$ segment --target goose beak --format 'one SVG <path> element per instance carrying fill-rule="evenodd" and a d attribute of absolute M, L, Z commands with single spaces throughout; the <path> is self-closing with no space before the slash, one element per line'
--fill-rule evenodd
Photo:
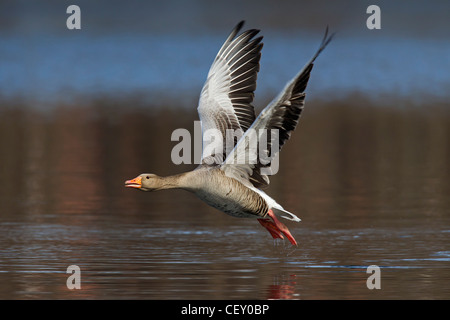
<path fill-rule="evenodd" d="M 138 188 L 138 189 L 142 187 L 142 176 L 141 178 L 140 176 L 133 179 L 125 181 L 125 187 Z"/>

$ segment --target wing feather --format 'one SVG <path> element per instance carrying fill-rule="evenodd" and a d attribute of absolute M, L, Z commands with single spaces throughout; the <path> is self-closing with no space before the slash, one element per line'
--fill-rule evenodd
<path fill-rule="evenodd" d="M 263 187 L 268 185 L 269 181 L 267 175 L 270 171 L 262 171 L 270 166 L 270 160 L 276 156 L 290 137 L 291 133 L 296 127 L 304 107 L 305 97 L 305 92 L 315 60 L 332 39 L 333 35 L 328 36 L 328 27 L 318 50 L 315 54 L 300 72 L 290 81 L 276 98 L 265 108 L 239 141 L 233 150 L 228 156 L 221 168 L 228 176 L 233 177 L 242 181 L 249 181 L 256 187 Z M 267 142 L 264 146 L 257 143 L 261 140 L 263 134 L 267 135 Z M 263 155 L 266 161 L 261 161 Z M 271 135 L 274 131 L 277 134 Z"/>
<path fill-rule="evenodd" d="M 254 29 L 248 30 L 237 36 L 245 22 L 240 22 L 232 31 L 220 49 L 208 73 L 207 79 L 203 87 L 200 97 L 198 111 L 202 125 L 203 137 L 203 147 L 202 164 L 221 164 L 234 145 L 225 148 L 227 129 L 235 130 L 242 136 L 255 120 L 255 113 L 252 105 L 262 47 L 262 37 L 255 38 L 259 31 Z M 222 135 L 222 139 L 213 139 L 211 132 L 217 135 Z"/>

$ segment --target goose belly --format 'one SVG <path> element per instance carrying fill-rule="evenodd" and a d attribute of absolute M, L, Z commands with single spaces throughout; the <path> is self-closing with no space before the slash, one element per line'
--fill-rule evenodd
<path fill-rule="evenodd" d="M 224 188 L 217 187 L 216 189 L 207 191 L 203 190 L 195 193 L 199 198 L 209 205 L 231 216 L 242 218 L 260 218 L 265 216 L 268 210 L 267 206 L 263 198 L 256 193 L 249 189 L 241 190 L 237 190 L 230 188 L 227 190 L 223 190 Z"/>

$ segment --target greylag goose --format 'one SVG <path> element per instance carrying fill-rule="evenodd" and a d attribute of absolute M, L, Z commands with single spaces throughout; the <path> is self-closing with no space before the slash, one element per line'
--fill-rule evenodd
<path fill-rule="evenodd" d="M 277 217 L 299 222 L 299 218 L 285 209 L 262 190 L 269 182 L 270 166 L 274 158 L 295 129 L 304 106 L 306 88 L 314 61 L 331 40 L 333 35 L 328 36 L 328 27 L 317 52 L 306 65 L 285 87 L 281 92 L 256 118 L 254 108 L 252 104 L 263 43 L 262 37 L 254 38 L 260 31 L 255 29 L 248 30 L 237 36 L 243 25 L 243 20 L 232 31 L 219 51 L 210 69 L 199 99 L 198 111 L 202 126 L 203 142 L 202 162 L 195 170 L 167 177 L 161 177 L 154 174 L 145 173 L 125 182 L 125 187 L 135 188 L 144 191 L 153 191 L 177 188 L 189 191 L 211 206 L 235 217 L 255 218 L 266 228 L 274 239 L 287 237 L 294 246 L 298 244 L 288 229 Z M 265 145 L 261 142 L 265 133 Z"/>

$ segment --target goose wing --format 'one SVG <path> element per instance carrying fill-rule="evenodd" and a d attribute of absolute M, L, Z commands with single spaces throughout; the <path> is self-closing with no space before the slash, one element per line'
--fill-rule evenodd
<path fill-rule="evenodd" d="M 255 38 L 259 31 L 254 29 L 248 30 L 237 36 L 244 23 L 242 20 L 233 30 L 219 51 L 210 69 L 205 83 L 201 92 L 198 108 L 199 117 L 202 125 L 203 141 L 202 164 L 210 165 L 215 164 L 222 164 L 228 153 L 232 150 L 239 139 L 255 120 L 255 113 L 252 104 L 256 82 L 262 46 L 262 37 Z M 226 141 L 230 141 L 231 145 L 226 145 Z"/>
<path fill-rule="evenodd" d="M 332 39 L 333 35 L 328 36 L 328 27 L 321 44 L 317 52 L 298 74 L 289 82 L 281 92 L 261 113 L 250 128 L 245 133 L 231 153 L 229 154 L 221 168 L 228 176 L 233 177 L 241 181 L 249 181 L 256 187 L 263 187 L 268 185 L 269 181 L 267 175 L 271 174 L 270 167 L 271 162 L 278 153 L 289 138 L 292 132 L 296 127 L 304 106 L 305 98 L 305 92 L 315 60 Z"/>

